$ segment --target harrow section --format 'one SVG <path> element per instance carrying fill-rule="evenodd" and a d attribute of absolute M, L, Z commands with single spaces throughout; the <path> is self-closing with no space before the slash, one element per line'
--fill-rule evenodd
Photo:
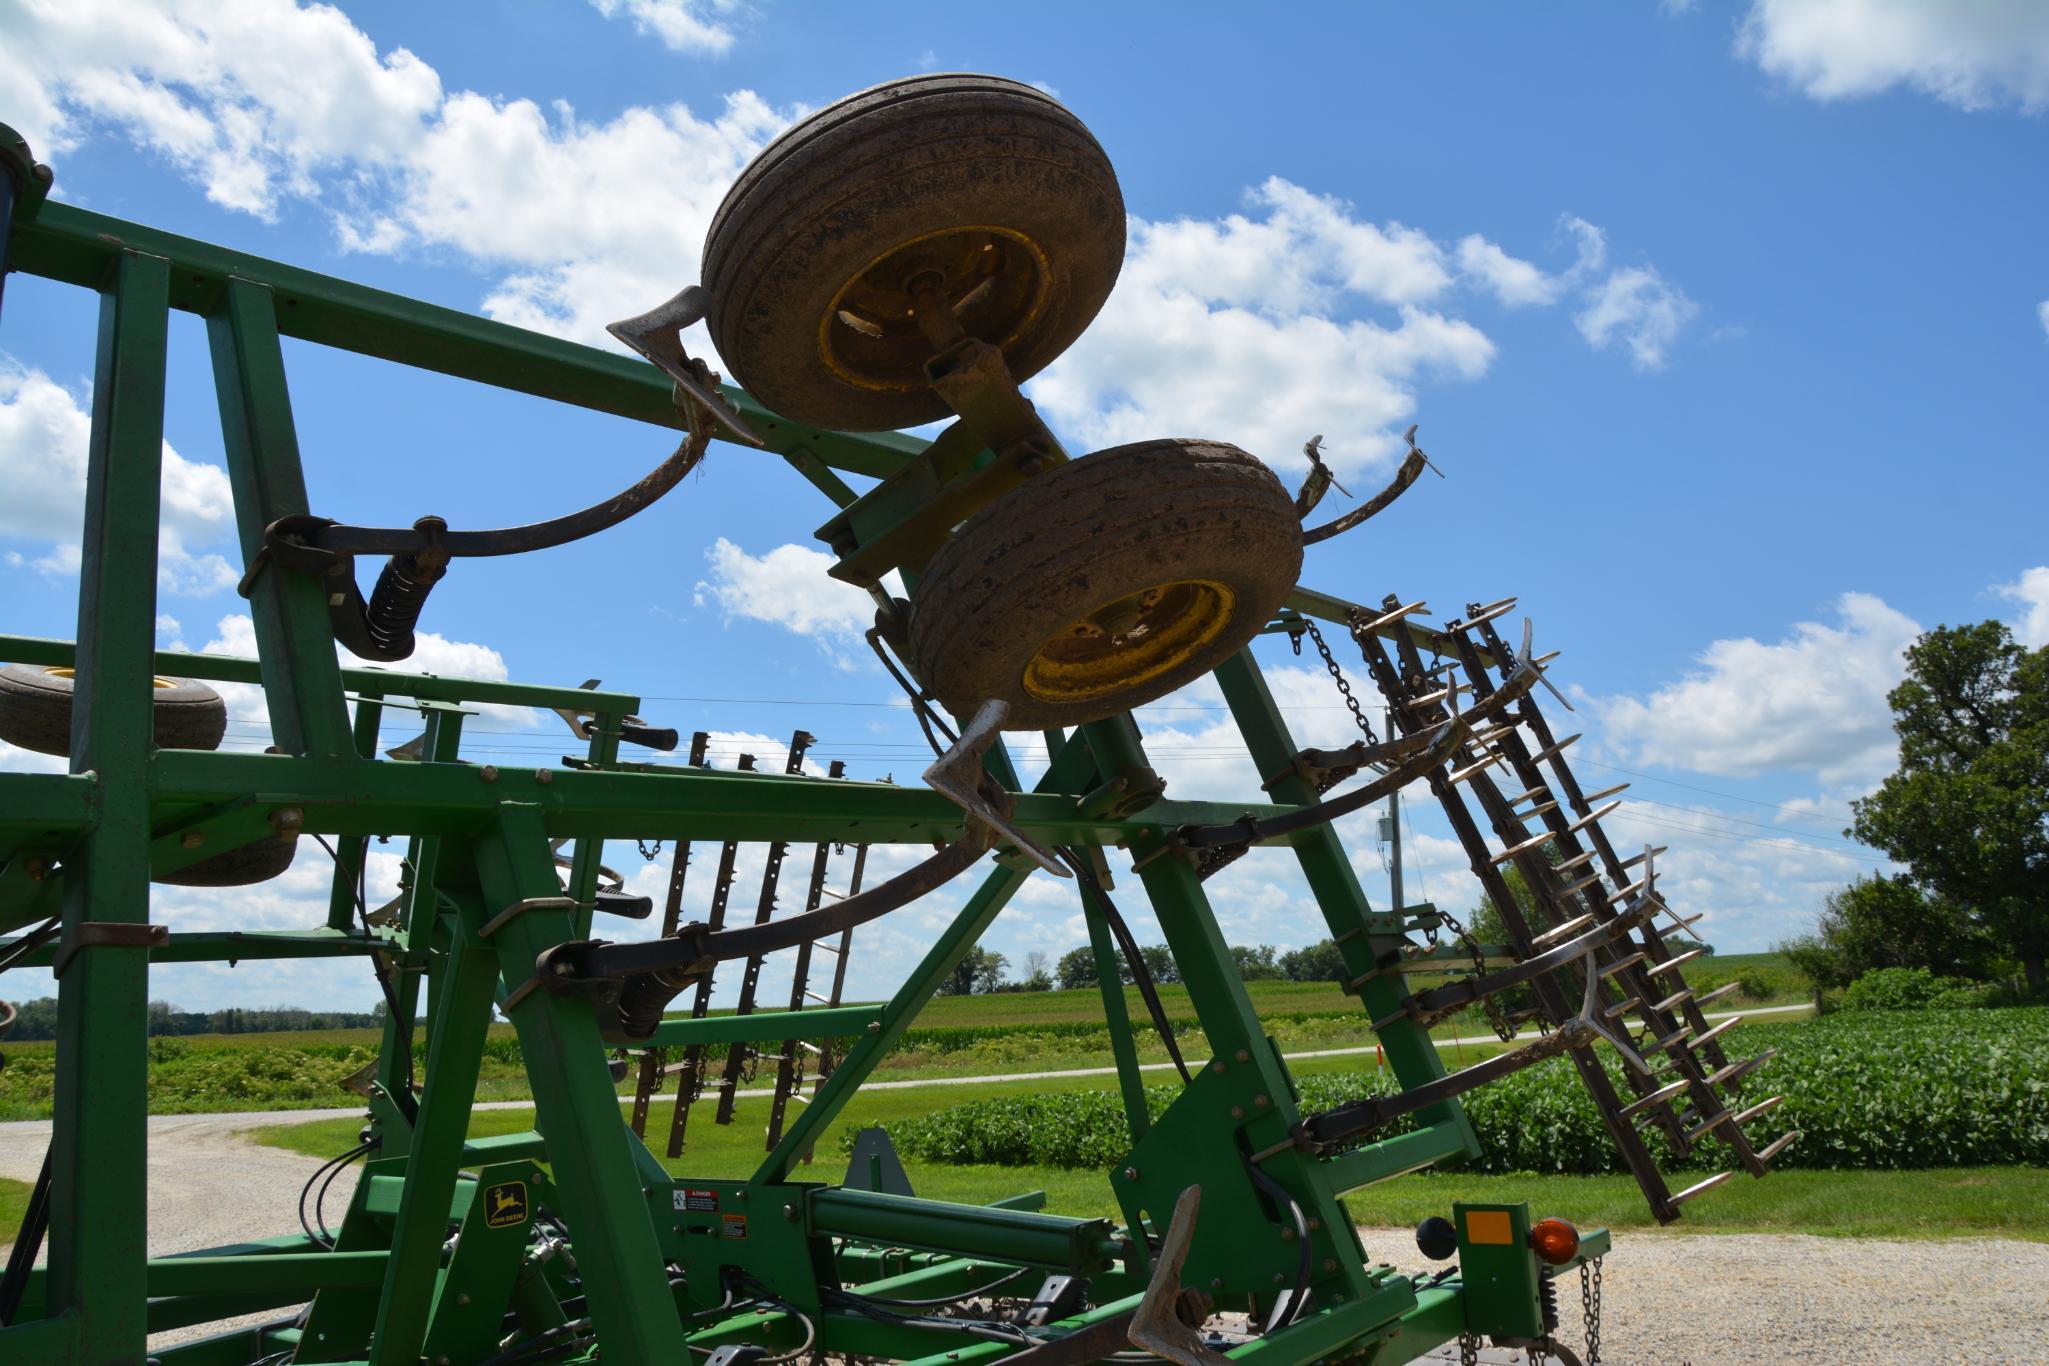
<path fill-rule="evenodd" d="M 812 1039 L 794 1035 L 781 1040 L 774 1054 L 765 1055 L 752 1038 L 737 1038 L 729 1044 L 717 1091 L 714 1123 L 731 1125 L 740 1088 L 755 1080 L 764 1061 L 775 1066 L 766 1134 L 766 1150 L 774 1150 L 782 1135 L 792 1099 L 804 1104 L 808 1071 L 813 1095 L 831 1074 L 836 1058 L 833 1035 Z M 665 1151 L 671 1159 L 683 1154 L 689 1114 L 707 1088 L 706 1044 L 692 1043 L 673 1048 L 656 1043 L 621 1050 L 634 1067 L 635 1088 L 628 1121 L 635 1135 L 645 1140 L 650 1105 L 670 1075 L 676 1076 L 675 1100 Z M 834 1010 L 841 1005 L 853 932 L 850 927 L 827 939 L 805 939 L 793 949 L 789 996 L 780 1016 L 794 1027 L 807 1007 Z M 819 911 L 827 898 L 842 900 L 860 893 L 868 846 L 821 841 L 815 847 L 802 910 L 807 914 Z M 740 841 L 722 842 L 705 924 L 714 931 L 724 926 L 741 848 Z M 661 937 L 673 937 L 680 928 L 686 875 L 692 858 L 692 845 L 686 839 L 673 848 Z M 788 844 L 780 841 L 767 845 L 755 923 L 766 923 L 774 913 Z M 764 959 L 748 956 L 735 1015 L 746 1016 L 755 1012 Z M 709 1015 L 717 974 L 709 972 L 696 982 L 688 1020 L 701 1022 Z M 816 737 L 799 729 L 791 737 L 784 773 L 795 777 L 803 772 L 804 755 Z M 814 990 L 813 977 L 820 952 L 831 960 L 828 995 Z M 706 767 L 707 732 L 694 735 L 688 763 Z M 845 892 L 832 890 L 836 860 L 847 864 Z M 826 772 L 829 779 L 844 778 L 844 761 L 834 760 Z M 737 771 L 753 771 L 755 756 L 741 754 Z"/>

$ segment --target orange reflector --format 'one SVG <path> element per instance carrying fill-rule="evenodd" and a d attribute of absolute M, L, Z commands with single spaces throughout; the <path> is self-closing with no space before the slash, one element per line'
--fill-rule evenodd
<path fill-rule="evenodd" d="M 1550 1265 L 1560 1265 L 1570 1260 L 1578 1250 L 1579 1236 L 1575 1227 L 1567 1221 L 1555 1217 L 1542 1219 L 1532 1226 L 1530 1234 L 1531 1247 L 1541 1260 Z"/>
<path fill-rule="evenodd" d="M 1513 1244 L 1512 1229 L 1509 1213 L 1504 1210 L 1468 1210 L 1464 1215 L 1468 1243 L 1477 1244 Z"/>

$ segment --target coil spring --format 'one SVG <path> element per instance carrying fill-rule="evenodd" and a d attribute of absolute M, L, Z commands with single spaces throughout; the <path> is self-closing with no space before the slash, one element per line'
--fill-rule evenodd
<path fill-rule="evenodd" d="M 423 564 L 414 556 L 392 556 L 381 571 L 364 613 L 364 624 L 371 641 L 381 652 L 373 657 L 384 660 L 404 659 L 412 653 L 414 631 L 431 590 L 445 573 L 445 567 Z"/>
<path fill-rule="evenodd" d="M 1547 1272 L 1539 1277 L 1539 1296 L 1543 1323 L 1547 1334 L 1555 1332 L 1560 1324 L 1556 1289 L 1554 1278 Z"/>

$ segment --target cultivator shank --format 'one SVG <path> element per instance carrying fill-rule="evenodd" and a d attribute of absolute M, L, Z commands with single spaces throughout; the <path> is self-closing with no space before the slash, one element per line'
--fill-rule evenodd
<path fill-rule="evenodd" d="M 1619 791 L 1585 792 L 1536 703 L 1546 664 L 1499 634 L 1509 601 L 1432 628 L 1419 601 L 1367 608 L 1299 586 L 1302 545 L 1354 530 L 1409 489 L 1429 463 L 1413 442 L 1392 483 L 1352 511 L 1304 530 L 1334 482 L 1313 439 L 1311 482 L 1292 497 L 1260 460 L 1221 441 L 1159 438 L 1071 459 L 1017 388 L 1087 327 L 1123 259 L 1123 203 L 1102 148 L 1049 95 L 998 78 L 932 74 L 827 106 L 774 143 L 734 189 L 710 233 L 702 284 L 616 329 L 652 366 L 47 201 L 49 177 L 0 136 L 0 229 L 9 268 L 96 291 L 102 309 L 77 642 L 0 636 L 0 653 L 32 671 L 0 732 L 69 758 L 68 773 L 0 774 L 0 963 L 56 968 L 61 1020 L 52 1147 L 0 1297 L 0 1358 L 10 1362 L 312 1363 L 765 1362 L 812 1356 L 941 1362 L 1122 1360 L 1403 1363 L 1455 1339 L 1561 1353 L 1553 1279 L 1583 1266 L 1595 1287 L 1607 1233 L 1532 1226 L 1526 1205 L 1455 1205 L 1417 1233 L 1442 1272 L 1410 1277 L 1368 1254 L 1341 1201 L 1348 1190 L 1480 1152 L 1461 1095 L 1548 1056 L 1569 1056 L 1661 1221 L 1720 1177 L 1671 1193 L 1645 1132 L 1682 1159 L 1705 1141 L 1760 1176 L 1793 1135 L 1755 1148 L 1744 1129 L 1776 1104 L 1745 1091 L 1763 1056 L 1732 1062 L 1729 1031 L 1684 984 L 1689 930 L 1659 893 L 1654 849 L 1623 858 L 1604 829 Z M 777 456 L 834 504 L 819 536 L 878 606 L 871 642 L 936 753 L 925 787 L 852 780 L 797 730 L 780 771 L 716 766 L 701 730 L 681 763 L 634 695 L 340 667 L 333 645 L 402 660 L 433 586 L 456 560 L 545 549 L 641 514 L 701 462 L 716 431 Z M 863 1133 L 843 1185 L 798 1178 L 852 1101 L 1029 877 L 1072 878 L 1098 969 L 1130 1147 L 1106 1173 L 1117 1219 L 1051 1214 L 1038 1193 L 971 1206 L 916 1198 L 882 1135 Z M 171 1256 L 146 1255 L 144 1019 L 152 961 L 360 960 L 388 1007 L 361 1142 L 323 1171 L 364 1164 L 338 1227 L 316 1201 L 300 1232 Z M 285 335 L 685 432 L 677 451 L 615 500 L 552 521 L 494 532 L 346 527 L 309 508 L 286 379 Z M 1394 1094 L 1310 1115 L 1220 931 L 1204 882 L 1259 846 L 1292 856 L 1399 1087 Z M 169 311 L 206 319 L 258 659 L 170 654 L 152 648 Z M 1369 904 L 1335 822 L 1417 782 L 1436 795 L 1510 941 L 1479 945 L 1443 910 Z M 336 859 L 326 921 L 301 932 L 196 931 L 151 922 L 150 881 L 274 877 L 305 835 Z M 1169 797 L 1132 712 L 1201 676 L 1214 676 L 1263 788 L 1218 803 Z M 1335 750 L 1298 746 L 1249 647 L 1267 632 L 1313 638 L 1363 736 Z M 153 678 L 260 684 L 274 744 L 266 754 L 218 752 L 219 731 L 164 732 Z M 856 929 L 917 902 L 950 917 L 886 1003 L 844 1001 Z M 518 768 L 464 758 L 464 720 L 486 703 L 557 711 L 582 749 L 556 765 Z M 531 1130 L 473 1138 L 471 1115 L 494 1012 L 515 1030 L 536 1113 Z M 1537 1035 L 1448 1075 L 1429 1027 L 1522 988 Z M 1116 900 L 1142 895 L 1161 925 L 1201 1033 L 1185 1058 Z M 709 1098 L 715 1125 L 764 1119 L 766 1154 L 752 1172 L 694 1166 L 687 1120 Z M 1180 1076 L 1172 1104 L 1153 1115 L 1121 979 L 1130 974 Z M 605 864 L 607 840 L 671 852 L 661 916 Z M 1393 721 L 1375 735 L 1317 621 L 1347 627 Z M 685 354 L 681 328 L 699 319 L 772 410 Z M 373 839 L 405 848 L 400 896 L 373 910 L 364 865 Z M 1004 739 L 1022 726 L 1044 738 L 1047 767 L 1024 783 Z M 354 555 L 391 557 L 368 599 L 355 588 Z M 163 1336 L 249 1314 L 262 1323 L 178 1342 Z M 379 735 L 397 712 L 423 732 L 379 755 Z M 899 872 L 871 876 L 872 849 L 910 850 Z M 885 429 L 951 418 L 930 443 Z"/>

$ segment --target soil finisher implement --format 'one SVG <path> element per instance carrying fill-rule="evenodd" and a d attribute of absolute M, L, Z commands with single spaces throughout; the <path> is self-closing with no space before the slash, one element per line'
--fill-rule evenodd
<path fill-rule="evenodd" d="M 8 269 L 93 290 L 100 315 L 76 641 L 0 636 L 0 739 L 67 759 L 68 771 L 0 775 L 0 967 L 49 966 L 61 999 L 53 1142 L 0 1287 L 0 1359 L 12 1363 L 761 1363 L 800 1360 L 1397 1362 L 1485 1343 L 1569 1362 L 1599 1359 L 1599 1265 L 1609 1237 L 1513 1204 L 1455 1204 L 1416 1230 L 1435 1273 L 1404 1275 L 1363 1247 L 1340 1198 L 1363 1185 L 1478 1153 L 1460 1096 L 1544 1057 L 1570 1057 L 1659 1221 L 1738 1171 L 1762 1176 L 1793 1134 L 1754 1144 L 1746 1128 L 1773 1108 L 1683 977 L 1691 929 L 1658 892 L 1654 849 L 1622 850 L 1603 829 L 1617 791 L 1585 791 L 1537 700 L 1550 683 L 1512 600 L 1473 604 L 1432 625 L 1421 601 L 1352 602 L 1299 584 L 1304 546 L 1353 530 L 1402 495 L 1430 463 L 1413 443 L 1388 488 L 1335 519 L 1308 526 L 1333 481 L 1312 439 L 1308 481 L 1292 495 L 1261 460 L 1220 440 L 1165 436 L 1086 454 L 1066 450 L 1018 388 L 1086 330 L 1118 277 L 1126 222 L 1116 175 L 1093 135 L 1050 95 L 994 76 L 926 75 L 870 89 L 814 113 L 767 147 L 733 186 L 708 233 L 699 284 L 612 330 L 640 359 L 520 330 L 62 204 L 18 137 L 0 129 L 0 219 Z M 640 717 L 637 696 L 341 666 L 334 645 L 388 665 L 407 659 L 433 587 L 463 560 L 546 551 L 644 512 L 701 462 L 713 437 L 776 455 L 832 505 L 817 535 L 876 607 L 871 642 L 935 751 L 923 786 L 857 781 L 807 762 L 800 730 L 779 772 L 727 762 Z M 1131 1139 L 1106 1176 L 1120 1219 L 1060 1217 L 1031 1195 L 974 1207 L 917 1198 L 881 1131 L 862 1132 L 843 1183 L 817 1180 L 819 1140 L 1020 886 L 1039 873 L 1072 881 L 1091 935 Z M 146 1010 L 152 963 L 357 958 L 389 1005 L 360 1144 L 315 1175 L 364 1164 L 337 1225 L 310 1188 L 300 1234 L 146 1256 Z M 533 526 L 470 531 L 434 515 L 394 529 L 345 525 L 310 508 L 287 391 L 286 336 L 677 430 L 676 451 L 617 497 Z M 1393 1093 L 1307 1114 L 1221 936 L 1204 881 L 1257 845 L 1293 854 L 1400 1086 Z M 168 318 L 174 308 L 205 319 L 258 659 L 167 653 L 153 649 Z M 1434 906 L 1369 906 L 1334 822 L 1417 782 L 1438 799 L 1510 941 L 1482 944 Z M 1262 788 L 1217 803 L 1169 798 L 1132 711 L 1206 675 L 1218 684 Z M 326 922 L 294 932 L 191 930 L 152 921 L 151 883 L 228 887 L 271 879 L 318 843 L 335 863 Z M 1248 646 L 1263 633 L 1314 643 L 1361 732 L 1335 751 L 1295 743 Z M 859 927 L 944 890 L 953 918 L 886 1004 L 843 1001 Z M 700 1099 L 726 1124 L 750 1079 L 773 1085 L 764 1159 L 750 1177 L 671 1176 L 651 1142 L 688 1173 L 687 1121 Z M 560 712 L 580 753 L 534 769 L 463 759 L 464 723 L 490 703 Z M 537 1113 L 533 1130 L 472 1140 L 466 1131 L 493 1011 L 515 1026 Z M 1209 1052 L 1182 1059 L 1113 893 L 1150 902 Z M 1428 1029 L 1476 1002 L 1498 1023 L 1507 1051 L 1448 1075 Z M 274 745 L 265 753 L 223 752 L 220 683 L 260 684 Z M 601 863 L 606 839 L 672 859 L 663 914 Z M 1149 1116 L 1134 1046 L 1138 1028 L 1162 1029 L 1182 1086 L 1162 1115 Z M 1653 1160 L 1648 1132 L 1682 1158 L 1706 1142 L 1729 1170 L 1675 1192 Z M 372 907 L 363 873 L 373 839 L 405 849 L 400 896 Z M 1366 722 L 1324 624 L 1390 708 L 1385 736 Z M 1585 1356 L 1561 1337 L 1556 1282 L 1579 1271 Z M 1004 735 L 1043 737 L 1044 776 L 1021 783 Z M 700 320 L 741 387 L 726 386 L 682 341 Z M 787 999 L 763 1000 L 764 960 L 795 956 Z M 739 1011 L 711 1013 L 718 970 L 740 974 Z M 379 755 L 380 726 L 410 715 L 422 733 Z M 1151 1018 L 1134 1023 L 1118 981 L 1129 972 Z M 367 593 L 355 557 L 382 560 Z M 944 421 L 929 442 L 896 430 Z"/>

